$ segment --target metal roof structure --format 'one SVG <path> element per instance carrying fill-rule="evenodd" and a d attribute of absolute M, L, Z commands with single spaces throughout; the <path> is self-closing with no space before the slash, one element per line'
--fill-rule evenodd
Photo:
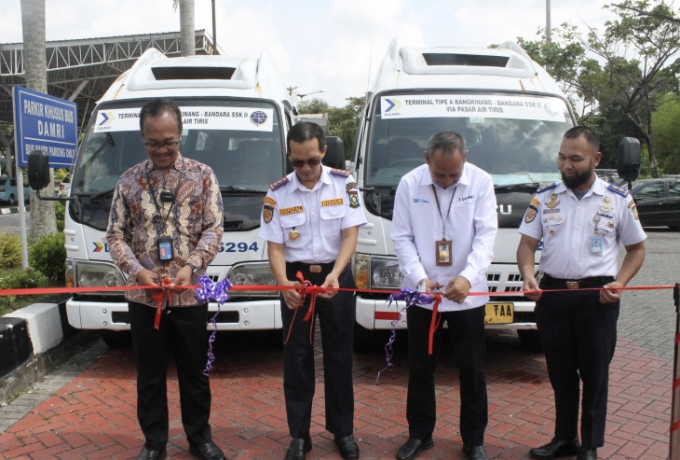
<path fill-rule="evenodd" d="M 180 33 L 176 32 L 158 33 L 46 42 L 48 94 L 77 102 L 78 111 L 78 124 L 85 127 L 96 102 L 122 73 L 130 68 L 139 57 L 149 48 L 155 48 L 168 56 L 180 56 Z M 0 124 L 13 124 L 12 89 L 14 85 L 24 86 L 23 43 L 0 44 Z M 196 55 L 207 55 L 213 53 L 213 41 L 203 30 L 196 30 Z"/>

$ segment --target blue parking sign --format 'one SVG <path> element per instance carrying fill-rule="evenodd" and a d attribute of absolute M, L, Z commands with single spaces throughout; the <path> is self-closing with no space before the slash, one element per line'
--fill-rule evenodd
<path fill-rule="evenodd" d="M 19 167 L 26 167 L 29 153 L 34 150 L 44 150 L 48 156 L 51 167 L 71 167 L 76 157 L 77 147 L 77 105 L 73 102 L 21 87 L 16 85 L 13 92 L 14 108 L 14 117 L 17 159 Z"/>

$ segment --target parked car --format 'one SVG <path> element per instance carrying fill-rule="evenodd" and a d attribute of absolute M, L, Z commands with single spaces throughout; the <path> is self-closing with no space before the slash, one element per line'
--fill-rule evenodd
<path fill-rule="evenodd" d="M 646 179 L 638 180 L 632 188 L 631 193 L 635 200 L 640 221 L 644 227 L 653 226 L 667 226 L 673 229 L 680 229 L 680 178 L 659 178 L 657 179 Z"/>
<path fill-rule="evenodd" d="M 12 206 L 16 205 L 18 199 L 17 182 L 16 178 L 11 178 L 7 176 L 0 176 L 0 202 L 8 204 Z M 23 184 L 24 202 L 28 204 L 30 197 L 30 190 L 27 184 Z"/>

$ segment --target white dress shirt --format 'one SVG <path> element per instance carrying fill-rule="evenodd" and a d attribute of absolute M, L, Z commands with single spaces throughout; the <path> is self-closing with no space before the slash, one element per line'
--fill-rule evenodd
<path fill-rule="evenodd" d="M 433 189 L 433 182 L 427 164 L 420 166 L 402 177 L 396 192 L 391 233 L 401 271 L 404 275 L 403 288 L 416 289 L 419 280 L 427 278 L 446 287 L 450 281 L 460 275 L 466 278 L 471 286 L 470 292 L 488 292 L 486 273 L 492 258 L 497 228 L 496 203 L 493 181 L 490 175 L 472 164 L 465 163 L 463 173 L 458 183 L 445 189 L 435 185 L 440 206 L 439 212 Z M 488 295 L 468 296 L 462 304 L 443 298 L 439 311 L 459 311 L 481 306 L 489 300 Z M 443 240 L 443 216 L 446 223 L 445 238 L 452 242 L 451 266 L 436 266 L 435 241 Z M 447 217 L 450 202 L 451 207 Z"/>
<path fill-rule="evenodd" d="M 587 193 L 580 200 L 561 182 L 540 189 L 534 196 L 518 231 L 537 240 L 544 239 L 540 261 L 540 271 L 556 278 L 571 279 L 575 280 L 598 276 L 616 276 L 618 272 L 617 265 L 619 242 L 627 246 L 638 243 L 647 238 L 638 219 L 637 210 L 631 195 L 619 189 L 612 188 L 607 182 L 597 178 Z M 599 246 L 600 238 L 592 238 L 596 233 L 596 226 L 602 242 L 601 252 L 591 251 L 591 245 Z"/>
<path fill-rule="evenodd" d="M 341 244 L 341 231 L 347 228 L 366 224 L 366 219 L 358 197 L 357 183 L 347 171 L 335 170 L 322 165 L 322 172 L 319 180 L 311 190 L 300 183 L 295 173 L 291 173 L 281 180 L 271 185 L 266 197 L 259 233 L 259 237 L 265 240 L 284 245 L 284 257 L 287 262 L 326 263 L 335 261 Z"/>

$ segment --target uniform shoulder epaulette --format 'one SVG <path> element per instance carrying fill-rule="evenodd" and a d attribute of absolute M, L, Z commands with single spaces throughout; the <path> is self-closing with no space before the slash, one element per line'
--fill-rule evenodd
<path fill-rule="evenodd" d="M 284 176 L 284 177 L 269 185 L 270 190 L 274 191 L 275 190 L 279 188 L 289 182 L 288 176 Z"/>
<path fill-rule="evenodd" d="M 625 197 L 628 196 L 629 192 L 628 190 L 614 184 L 609 184 L 607 188 L 615 193 Z"/>
<path fill-rule="evenodd" d="M 334 168 L 330 170 L 330 173 L 337 176 L 348 177 L 349 177 L 351 173 L 349 170 L 337 169 Z"/>
<path fill-rule="evenodd" d="M 554 182 L 554 183 L 541 187 L 535 192 L 537 193 L 541 193 L 554 188 L 557 187 L 558 183 L 559 182 Z"/>

